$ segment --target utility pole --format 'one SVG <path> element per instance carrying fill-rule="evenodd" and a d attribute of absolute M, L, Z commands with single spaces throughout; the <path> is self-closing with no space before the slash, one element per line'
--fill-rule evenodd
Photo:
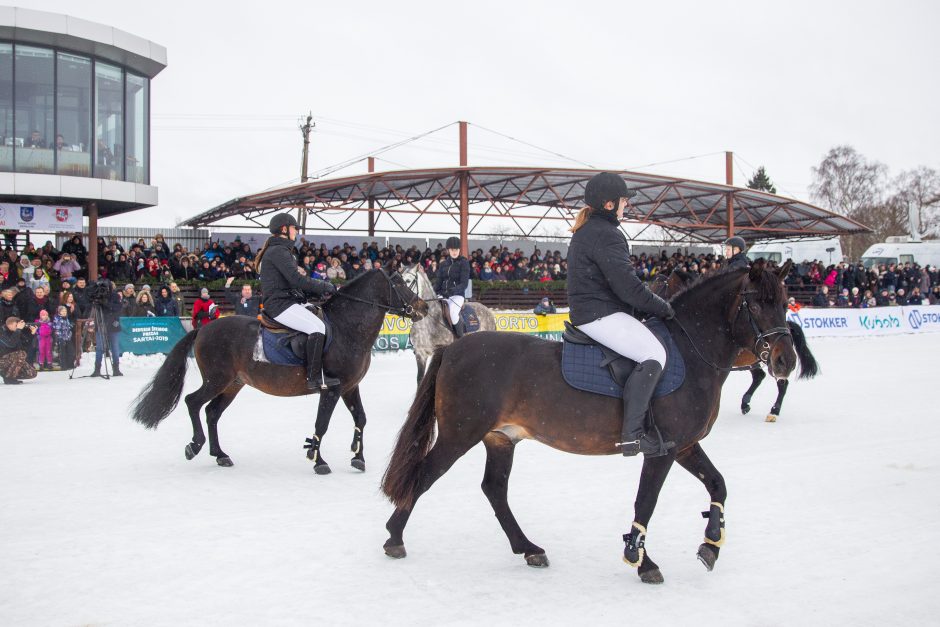
<path fill-rule="evenodd" d="M 308 164 L 309 142 L 309 137 L 311 130 L 316 126 L 312 119 L 312 112 L 308 112 L 306 119 L 306 123 L 299 126 L 301 132 L 303 137 L 302 162 L 301 177 L 301 183 L 307 182 L 308 178 Z M 298 209 L 298 220 L 302 233 L 306 233 L 306 222 L 307 212 L 303 206 Z"/>

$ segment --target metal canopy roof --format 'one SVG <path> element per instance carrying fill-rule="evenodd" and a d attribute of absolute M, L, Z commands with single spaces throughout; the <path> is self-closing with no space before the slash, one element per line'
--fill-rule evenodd
<path fill-rule="evenodd" d="M 583 205 L 584 185 L 599 170 L 515 167 L 464 167 L 372 173 L 335 179 L 313 181 L 234 199 L 181 223 L 186 226 L 203 227 L 232 216 L 240 216 L 264 226 L 263 216 L 280 211 L 304 207 L 308 213 L 308 228 L 342 230 L 355 212 L 370 212 L 370 226 L 385 232 L 428 232 L 419 225 L 425 216 L 445 215 L 459 221 L 461 179 L 466 176 L 468 225 L 471 234 L 486 217 L 513 220 L 523 234 L 529 235 L 545 220 L 571 221 Z M 762 192 L 710 183 L 625 171 L 619 173 L 630 188 L 637 191 L 624 214 L 627 222 L 658 226 L 691 239 L 714 242 L 724 239 L 730 230 L 748 240 L 795 237 L 826 237 L 870 231 L 864 225 L 807 203 Z M 729 229 L 729 213 L 733 219 L 733 229 Z"/>

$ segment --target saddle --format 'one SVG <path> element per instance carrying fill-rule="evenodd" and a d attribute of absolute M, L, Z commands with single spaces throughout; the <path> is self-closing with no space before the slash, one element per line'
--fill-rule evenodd
<path fill-rule="evenodd" d="M 465 303 L 460 309 L 459 316 L 462 320 L 465 328 L 464 333 L 467 334 L 480 331 L 480 321 L 474 310 Z M 442 316 L 446 326 L 456 335 L 453 324 L 451 323 L 448 303 L 448 299 L 442 299 L 438 301 L 442 310 Z"/>
<path fill-rule="evenodd" d="M 562 361 L 562 374 L 566 382 L 574 388 L 616 398 L 622 398 L 624 385 L 636 366 L 635 362 L 596 342 L 573 325 L 566 321 L 563 336 Z M 643 323 L 655 334 L 666 350 L 667 358 L 665 368 L 654 393 L 654 398 L 665 396 L 677 390 L 685 380 L 685 363 L 674 341 L 661 320 L 654 318 Z"/>
<path fill-rule="evenodd" d="M 259 343 L 267 360 L 272 364 L 297 366 L 306 364 L 306 348 L 307 334 L 281 324 L 262 311 L 259 317 Z M 325 329 L 325 337 L 323 354 L 327 353 L 331 345 L 333 336 L 332 325 L 321 307 L 310 306 L 306 307 L 324 322 Z"/>

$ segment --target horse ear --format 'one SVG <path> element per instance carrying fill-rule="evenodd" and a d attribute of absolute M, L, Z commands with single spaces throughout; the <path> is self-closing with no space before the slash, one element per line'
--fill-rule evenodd
<path fill-rule="evenodd" d="M 780 269 L 778 273 L 778 278 L 782 281 L 787 277 L 793 265 L 792 259 L 788 259 L 785 263 Z"/>
<path fill-rule="evenodd" d="M 765 261 L 762 257 L 752 264 L 749 272 L 749 276 L 750 280 L 755 281 L 759 278 L 764 271 L 766 265 Z"/>

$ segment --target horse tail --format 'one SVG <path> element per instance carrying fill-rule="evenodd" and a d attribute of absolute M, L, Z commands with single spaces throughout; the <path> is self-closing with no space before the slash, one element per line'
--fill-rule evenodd
<path fill-rule="evenodd" d="M 795 351 L 799 360 L 801 369 L 799 379 L 810 379 L 815 377 L 819 372 L 819 365 L 808 346 L 805 336 L 800 325 L 792 321 L 786 321 L 790 330 Z"/>
<path fill-rule="evenodd" d="M 396 507 L 410 509 L 419 495 L 420 484 L 423 477 L 422 464 L 431 446 L 434 433 L 435 421 L 434 413 L 436 382 L 445 346 L 436 350 L 419 386 L 405 422 L 401 429 L 388 467 L 382 481 L 383 492 Z"/>
<path fill-rule="evenodd" d="M 137 397 L 131 415 L 133 419 L 149 429 L 156 428 L 160 422 L 170 414 L 178 403 L 183 389 L 189 353 L 195 341 L 198 329 L 194 329 L 181 339 L 173 348 L 153 378 Z"/>

